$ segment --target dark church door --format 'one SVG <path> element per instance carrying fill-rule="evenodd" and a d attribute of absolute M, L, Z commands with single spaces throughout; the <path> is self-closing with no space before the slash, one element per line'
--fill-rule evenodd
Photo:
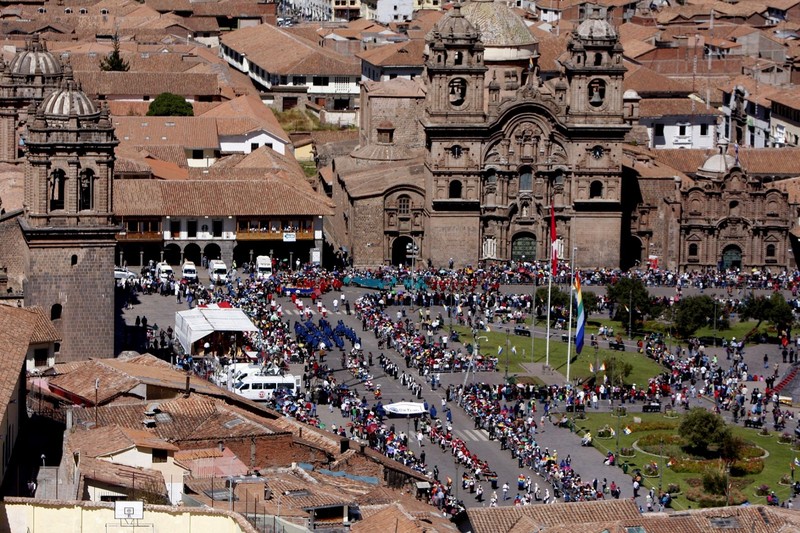
<path fill-rule="evenodd" d="M 734 245 L 730 245 L 725 248 L 722 255 L 721 264 L 723 270 L 736 269 L 740 269 L 742 264 L 742 253 L 740 248 Z"/>
<path fill-rule="evenodd" d="M 519 261 L 532 262 L 536 260 L 536 240 L 534 235 L 530 234 L 520 234 L 522 235 L 515 236 L 512 245 L 511 259 L 514 261 Z"/>

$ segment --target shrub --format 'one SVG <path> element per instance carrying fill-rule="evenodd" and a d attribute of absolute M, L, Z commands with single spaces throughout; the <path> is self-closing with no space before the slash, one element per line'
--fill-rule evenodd
<path fill-rule="evenodd" d="M 614 407 L 613 415 L 617 417 L 623 417 L 627 415 L 627 408 L 625 407 L 616 407 L 615 409 Z"/>
<path fill-rule="evenodd" d="M 723 494 L 719 495 L 715 494 L 709 494 L 705 492 L 700 488 L 689 488 L 686 493 L 686 499 L 695 502 L 702 508 L 726 506 L 727 502 L 733 505 L 740 505 L 746 502 L 747 498 L 740 490 L 733 488 L 729 491 L 728 495 Z"/>
<path fill-rule="evenodd" d="M 653 461 L 643 466 L 643 471 L 644 475 L 651 477 L 659 476 L 659 464 Z"/>
<path fill-rule="evenodd" d="M 706 461 L 700 461 L 689 459 L 680 459 L 670 458 L 670 469 L 677 473 L 691 473 L 702 474 L 708 467 L 709 463 Z"/>
<path fill-rule="evenodd" d="M 681 492 L 681 489 L 680 484 L 676 483 L 671 483 L 667 485 L 666 492 L 670 494 L 676 494 Z"/>
<path fill-rule="evenodd" d="M 704 472 L 702 479 L 702 485 L 705 492 L 711 494 L 718 495 L 725 494 L 726 486 L 726 477 L 724 473 L 715 469 L 709 469 Z"/>
<path fill-rule="evenodd" d="M 759 432 L 759 435 L 765 436 L 769 436 L 770 434 L 768 427 L 765 425 L 764 425 Z"/>
<path fill-rule="evenodd" d="M 607 425 L 597 431 L 597 437 L 603 439 L 607 439 L 611 438 L 615 436 L 615 431 L 609 426 Z"/>
<path fill-rule="evenodd" d="M 749 459 L 736 461 L 731 466 L 730 472 L 731 476 L 740 477 L 759 474 L 763 471 L 765 464 L 763 459 L 759 458 Z"/>
<path fill-rule="evenodd" d="M 701 487 L 702 485 L 702 479 L 698 478 L 688 478 L 685 480 L 688 486 L 694 488 Z"/>
<path fill-rule="evenodd" d="M 742 449 L 742 458 L 744 459 L 759 458 L 765 456 L 765 451 L 761 448 L 750 443 Z"/>
<path fill-rule="evenodd" d="M 631 447 L 621 447 L 619 452 L 621 456 L 626 457 L 631 457 L 635 456 L 635 449 Z"/>
<path fill-rule="evenodd" d="M 770 490 L 771 490 L 769 485 L 765 484 L 760 484 L 756 489 L 755 493 L 759 496 L 765 496 L 769 494 Z"/>
<path fill-rule="evenodd" d="M 790 433 L 786 432 L 784 432 L 778 437 L 778 441 L 781 443 L 791 443 L 793 439 L 793 437 Z"/>
<path fill-rule="evenodd" d="M 781 478 L 779 483 L 782 485 L 788 485 L 792 484 L 792 480 L 790 475 L 788 474 L 783 474 Z"/>

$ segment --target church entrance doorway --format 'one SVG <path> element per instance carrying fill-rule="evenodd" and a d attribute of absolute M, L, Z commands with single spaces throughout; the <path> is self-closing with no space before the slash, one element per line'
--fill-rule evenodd
<path fill-rule="evenodd" d="M 622 243 L 621 266 L 622 270 L 627 270 L 638 267 L 642 264 L 643 256 L 643 245 L 641 240 L 637 237 L 633 235 L 628 235 Z"/>
<path fill-rule="evenodd" d="M 536 261 L 536 245 L 537 243 L 535 235 L 528 233 L 521 233 L 514 236 L 512 242 L 511 258 L 513 261 L 532 262 Z"/>
<path fill-rule="evenodd" d="M 402 236 L 395 239 L 392 245 L 392 251 L 391 264 L 395 266 L 406 265 L 412 265 L 412 257 L 410 257 L 409 246 L 413 247 L 414 243 L 410 237 L 406 236 Z"/>
<path fill-rule="evenodd" d="M 735 245 L 730 245 L 725 247 L 722 254 L 721 263 L 722 270 L 736 269 L 740 269 L 742 264 L 742 255 L 741 248 Z"/>

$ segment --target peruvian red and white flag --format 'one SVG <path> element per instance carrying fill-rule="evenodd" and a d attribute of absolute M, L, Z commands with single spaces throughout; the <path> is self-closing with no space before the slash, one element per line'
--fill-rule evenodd
<path fill-rule="evenodd" d="M 556 275 L 558 267 L 558 248 L 556 228 L 554 205 L 551 200 L 551 224 L 550 228 L 551 244 L 551 275 Z"/>

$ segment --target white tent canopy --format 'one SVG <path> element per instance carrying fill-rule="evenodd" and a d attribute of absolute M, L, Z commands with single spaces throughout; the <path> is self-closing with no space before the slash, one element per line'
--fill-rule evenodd
<path fill-rule="evenodd" d="M 233 332 L 240 332 L 257 331 L 257 328 L 243 311 L 237 308 L 221 308 L 213 304 L 206 307 L 198 308 L 185 311 L 176 312 L 175 327 L 177 337 L 186 353 L 191 353 L 192 344 L 216 331 Z"/>

